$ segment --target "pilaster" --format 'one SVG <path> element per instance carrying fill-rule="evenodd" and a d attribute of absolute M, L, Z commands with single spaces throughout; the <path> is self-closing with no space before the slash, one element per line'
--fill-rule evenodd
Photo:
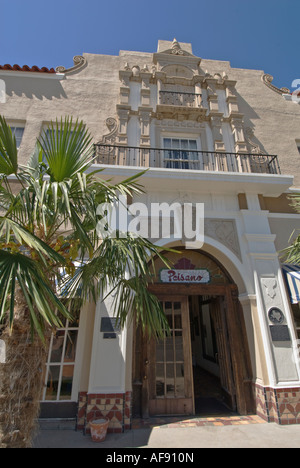
<path fill-rule="evenodd" d="M 140 142 L 140 146 L 145 147 L 150 147 L 150 124 L 151 118 L 152 108 L 148 107 L 139 107 L 138 112 L 141 130 Z"/>
<path fill-rule="evenodd" d="M 235 114 L 233 117 L 231 114 L 230 121 L 233 133 L 235 145 L 235 152 L 238 153 L 248 153 L 248 150 L 247 145 L 245 139 L 243 123 L 243 116 L 240 114 Z"/>
<path fill-rule="evenodd" d="M 141 79 L 142 79 L 141 94 L 141 105 L 147 107 L 151 106 L 150 105 L 150 80 L 152 76 L 151 72 L 145 71 L 140 73 Z"/>
<path fill-rule="evenodd" d="M 128 105 L 117 105 L 117 111 L 119 119 L 118 140 L 118 144 L 123 145 L 127 145 L 128 141 L 127 131 L 130 114 L 131 107 Z"/>
<path fill-rule="evenodd" d="M 268 218 L 268 211 L 261 211 L 257 194 L 246 194 L 248 210 L 241 210 L 245 230 L 244 239 L 247 246 L 248 256 L 254 275 L 259 320 L 266 358 L 268 373 L 268 382 L 264 382 L 265 385 L 281 387 L 287 384 L 299 384 L 299 376 L 297 366 L 295 362 L 293 344 L 295 337 L 290 311 L 289 300 L 284 284 L 275 244 L 276 236 L 271 233 Z M 275 309 L 275 316 L 272 315 L 272 309 Z M 280 322 L 275 320 L 280 317 Z M 275 333 L 272 327 L 276 327 Z"/>
<path fill-rule="evenodd" d="M 120 104 L 123 105 L 129 105 L 130 91 L 130 86 L 129 81 L 131 74 L 132 76 L 132 72 L 133 71 L 125 69 L 127 70 L 120 70 L 119 73 L 119 77 L 122 84 L 120 88 Z"/>
<path fill-rule="evenodd" d="M 211 111 L 210 115 L 211 125 L 214 144 L 214 148 L 216 152 L 225 152 L 225 146 L 223 138 L 222 123 L 222 118 L 223 114 L 218 112 L 214 112 L 213 114 Z"/>

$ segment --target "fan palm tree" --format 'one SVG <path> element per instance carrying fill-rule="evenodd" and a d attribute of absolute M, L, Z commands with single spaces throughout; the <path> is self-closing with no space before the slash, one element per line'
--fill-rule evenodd
<path fill-rule="evenodd" d="M 114 203 L 119 194 L 128 195 L 142 192 L 136 176 L 114 185 L 101 179 L 101 170 L 93 168 L 93 148 L 91 136 L 83 123 L 69 118 L 52 123 L 37 141 L 36 150 L 26 166 L 19 165 L 16 142 L 11 130 L 4 118 L 0 117 L 0 323 L 1 343 L 5 350 L 5 362 L 0 363 L 0 447 L 28 447 L 31 443 L 33 431 L 39 412 L 39 402 L 43 385 L 43 377 L 50 334 L 61 325 L 61 318 L 72 318 L 67 304 L 73 297 L 80 297 L 81 302 L 94 300 L 113 291 L 115 313 L 121 326 L 134 316 L 145 332 L 160 334 L 169 327 L 158 299 L 148 292 L 147 286 L 153 272 L 150 259 L 157 255 L 166 262 L 159 249 L 145 239 L 131 235 L 100 238 L 97 232 L 98 215 L 97 208 L 100 203 Z"/>

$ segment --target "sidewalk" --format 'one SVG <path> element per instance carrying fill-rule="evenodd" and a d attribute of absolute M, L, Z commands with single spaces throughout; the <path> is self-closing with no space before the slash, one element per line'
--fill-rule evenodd
<path fill-rule="evenodd" d="M 258 418 L 258 422 L 246 423 L 235 421 L 230 424 L 214 423 L 200 426 L 189 422 L 183 425 L 169 424 L 150 427 L 137 428 L 122 434 L 108 434 L 106 440 L 100 443 L 94 443 L 90 436 L 74 430 L 74 422 L 42 422 L 38 433 L 34 441 L 34 448 L 103 448 L 107 449 L 130 448 L 148 448 L 163 449 L 174 448 L 178 449 L 191 448 L 300 448 L 300 425 L 283 426 L 273 423 L 266 423 Z"/>

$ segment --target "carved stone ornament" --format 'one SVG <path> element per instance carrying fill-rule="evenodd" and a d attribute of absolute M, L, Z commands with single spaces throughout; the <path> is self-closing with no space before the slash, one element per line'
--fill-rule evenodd
<path fill-rule="evenodd" d="M 279 325 L 283 323 L 285 318 L 283 313 L 279 308 L 273 307 L 268 312 L 268 317 L 271 322 L 276 325 Z"/>
<path fill-rule="evenodd" d="M 275 278 L 263 278 L 262 281 L 262 283 L 265 289 L 265 291 L 268 297 L 269 297 L 272 299 L 274 299 L 276 295 L 276 292 L 277 282 Z"/>
<path fill-rule="evenodd" d="M 110 117 L 106 119 L 106 124 L 109 130 L 109 133 L 103 136 L 97 145 L 105 145 L 103 146 L 96 146 L 96 150 L 97 162 L 100 164 L 111 164 L 110 160 L 114 160 L 114 144 L 116 143 L 118 135 L 118 122 L 114 117 Z"/>
<path fill-rule="evenodd" d="M 70 68 L 65 68 L 64 66 L 60 66 L 56 67 L 56 72 L 59 73 L 67 73 L 71 72 L 76 71 L 83 67 L 86 63 L 87 62 L 85 57 L 81 56 L 77 55 L 79 56 L 74 56 L 73 60 L 74 64 L 74 66 Z"/>
<path fill-rule="evenodd" d="M 266 154 L 264 150 L 261 148 L 259 144 L 257 144 L 252 140 L 254 136 L 254 131 L 252 128 L 248 127 L 247 126 L 244 130 L 245 138 L 246 142 L 247 142 L 251 149 L 251 153 L 256 154 Z"/>
<path fill-rule="evenodd" d="M 109 130 L 109 133 L 103 136 L 101 140 L 97 144 L 102 144 L 113 145 L 116 141 L 118 130 L 118 123 L 116 119 L 112 117 L 110 117 L 106 119 L 106 124 Z"/>
<path fill-rule="evenodd" d="M 224 245 L 230 250 L 241 260 L 241 253 L 238 235 L 235 220 L 227 220 L 219 219 L 207 218 L 204 225 L 205 235 L 206 235 L 218 241 Z"/>
<path fill-rule="evenodd" d="M 268 74 L 264 74 L 262 77 L 262 81 L 266 84 L 265 85 L 275 92 L 279 94 L 290 94 L 290 90 L 288 88 L 282 87 L 284 88 L 279 88 L 275 86 L 272 84 L 273 78 L 273 76 Z"/>
<path fill-rule="evenodd" d="M 168 49 L 160 53 L 167 54 L 183 56 L 187 56 L 194 57 L 193 55 L 186 51 L 182 49 L 178 41 L 174 38 L 171 48 L 172 49 Z"/>

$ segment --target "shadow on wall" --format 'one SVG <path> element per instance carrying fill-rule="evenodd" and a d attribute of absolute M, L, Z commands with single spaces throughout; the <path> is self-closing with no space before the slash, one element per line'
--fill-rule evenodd
<path fill-rule="evenodd" d="M 67 98 L 65 91 L 62 86 L 60 81 L 57 79 L 35 78 L 31 76 L 22 76 L 22 81 L 17 77 L 11 77 L 5 80 L 6 84 L 6 94 L 11 97 L 15 96 L 24 97 L 31 99 L 35 98 L 41 100 L 47 99 L 47 100 Z"/>
<path fill-rule="evenodd" d="M 239 107 L 240 111 L 244 116 L 244 124 L 245 138 L 250 152 L 268 154 L 264 146 L 260 140 L 255 136 L 255 126 L 252 121 L 256 121 L 261 120 L 259 116 L 255 111 L 241 95 L 235 89 L 235 94 L 238 99 Z"/>

